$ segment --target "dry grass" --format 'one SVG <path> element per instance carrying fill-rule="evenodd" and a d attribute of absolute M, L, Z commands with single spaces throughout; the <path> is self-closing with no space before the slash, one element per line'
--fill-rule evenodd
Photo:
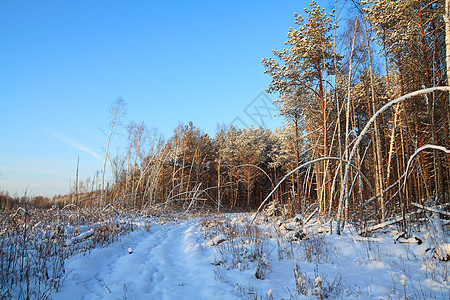
<path fill-rule="evenodd" d="M 98 209 L 79 209 L 75 208 L 62 210 L 56 208 L 48 209 L 26 209 L 20 208 L 15 211 L 0 211 L 0 273 L 0 299 L 14 297 L 21 299 L 45 299 L 50 297 L 51 292 L 59 289 L 66 275 L 65 260 L 74 254 L 87 252 L 97 246 L 104 246 L 113 242 L 121 235 L 133 230 L 133 223 L 125 221 L 114 212 L 102 211 Z"/>

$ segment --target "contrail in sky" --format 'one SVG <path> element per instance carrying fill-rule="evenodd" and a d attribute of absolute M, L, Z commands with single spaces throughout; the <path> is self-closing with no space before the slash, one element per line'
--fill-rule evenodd
<path fill-rule="evenodd" d="M 62 134 L 52 130 L 42 127 L 41 128 L 53 137 L 69 145 L 89 154 L 94 157 L 100 160 L 101 161 L 103 160 L 102 157 L 85 146 L 69 138 Z"/>

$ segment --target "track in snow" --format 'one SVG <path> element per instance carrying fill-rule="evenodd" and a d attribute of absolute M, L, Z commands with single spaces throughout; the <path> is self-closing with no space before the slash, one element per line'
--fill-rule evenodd
<path fill-rule="evenodd" d="M 67 277 L 64 281 L 61 290 L 53 295 L 53 299 L 116 299 L 120 298 L 139 299 L 219 299 L 233 297 L 225 295 L 227 287 L 214 279 L 214 258 L 207 249 L 203 249 L 200 241 L 202 237 L 195 227 L 198 220 L 190 220 L 177 223 L 169 223 L 165 225 L 154 225 L 149 232 L 142 230 L 134 232 L 108 247 L 95 249 L 85 256 L 78 255 L 69 259 L 66 265 Z M 129 248 L 133 250 L 132 254 L 127 253 Z"/>

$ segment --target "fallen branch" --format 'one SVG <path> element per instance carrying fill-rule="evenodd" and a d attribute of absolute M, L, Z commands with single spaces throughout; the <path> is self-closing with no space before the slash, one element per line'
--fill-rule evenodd
<path fill-rule="evenodd" d="M 319 209 L 318 207 L 305 219 L 304 224 L 307 224 L 310 219 L 316 214 Z"/>
<path fill-rule="evenodd" d="M 403 216 L 399 216 L 393 219 L 376 225 L 369 227 L 364 230 L 358 232 L 359 235 L 365 234 L 376 230 L 384 228 L 390 225 L 394 224 L 403 220 Z M 411 212 L 405 215 L 405 219 L 409 219 L 411 215 L 412 215 L 422 211 L 420 209 L 419 211 L 413 212 Z"/>
<path fill-rule="evenodd" d="M 427 207 L 423 205 L 416 203 L 411 202 L 411 204 L 419 208 L 427 210 L 433 212 L 439 213 L 445 215 L 450 216 L 450 213 L 448 212 L 442 211 L 436 208 Z"/>
<path fill-rule="evenodd" d="M 87 231 L 83 233 L 82 233 L 79 235 L 65 241 L 65 246 L 69 246 L 80 242 L 85 239 L 93 235 L 94 233 L 94 229 L 91 229 Z"/>

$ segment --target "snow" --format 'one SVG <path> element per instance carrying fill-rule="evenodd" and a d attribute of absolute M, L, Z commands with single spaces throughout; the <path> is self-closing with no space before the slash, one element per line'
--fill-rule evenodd
<path fill-rule="evenodd" d="M 226 235 L 222 233 L 223 234 L 220 234 L 215 237 L 207 242 L 203 243 L 203 245 L 210 246 L 218 245 L 219 244 L 225 241 L 226 241 Z"/>
<path fill-rule="evenodd" d="M 393 227 L 385 228 L 383 232 L 375 232 L 371 238 L 358 237 L 356 229 L 348 225 L 342 235 L 330 234 L 326 225 L 313 218 L 303 229 L 306 237 L 297 241 L 285 240 L 293 231 L 293 223 L 263 217 L 256 219 L 257 230 L 249 226 L 253 214 L 232 214 L 168 222 L 164 224 L 155 223 L 132 232 L 107 247 L 93 249 L 89 254 L 78 254 L 68 259 L 66 265 L 66 277 L 59 291 L 52 294 L 52 299 L 115 299 L 120 298 L 139 299 L 316 299 L 322 296 L 343 299 L 375 299 L 400 298 L 449 299 L 449 287 L 448 263 L 435 258 L 443 251 L 448 251 L 448 243 L 434 250 L 430 232 L 419 232 L 414 236 L 424 242 L 420 243 L 413 237 L 396 242 L 401 235 Z"/>
<path fill-rule="evenodd" d="M 90 229 L 80 234 L 79 235 L 65 241 L 65 245 L 68 246 L 81 241 L 93 235 L 94 235 L 94 229 Z"/>
<path fill-rule="evenodd" d="M 63 284 L 61 291 L 53 295 L 54 299 L 82 298 L 91 299 L 114 299 L 126 296 L 132 299 L 186 299 L 187 295 L 194 295 L 198 299 L 209 299 L 220 298 L 221 289 L 214 280 L 214 274 L 212 264 L 213 259 L 197 240 L 200 234 L 195 227 L 196 220 L 152 226 L 149 232 L 142 230 L 134 232 L 109 247 L 94 249 L 88 256 L 76 256 L 68 260 L 66 267 L 69 273 Z M 129 247 L 133 249 L 132 253 L 128 252 Z"/>

